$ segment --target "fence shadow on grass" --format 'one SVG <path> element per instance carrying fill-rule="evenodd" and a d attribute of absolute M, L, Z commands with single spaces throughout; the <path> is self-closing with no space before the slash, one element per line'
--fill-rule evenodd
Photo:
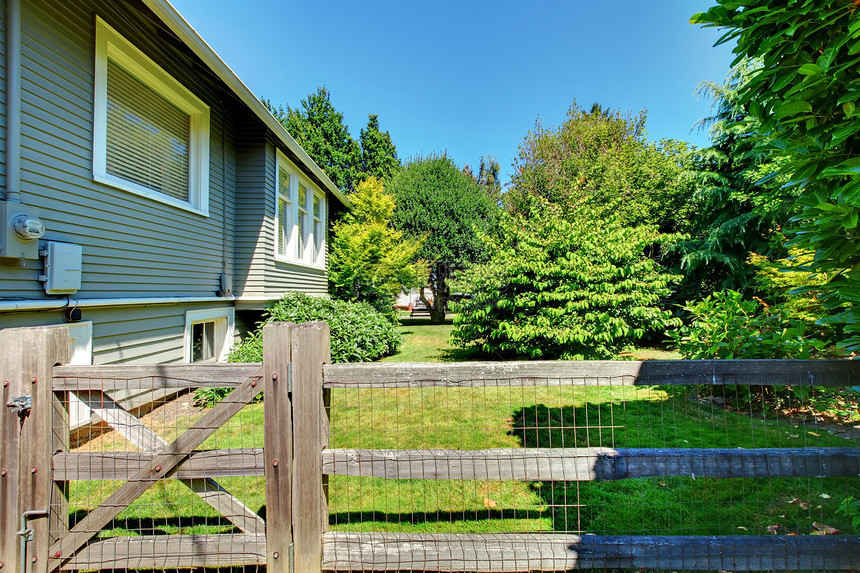
<path fill-rule="evenodd" d="M 854 479 L 845 477 L 805 479 L 785 477 L 759 478 L 648 477 L 616 481 L 602 480 L 598 467 L 595 481 L 534 482 L 530 485 L 548 507 L 555 531 L 609 535 L 729 535 L 808 534 L 816 532 L 814 522 L 852 529 L 838 511 L 838 499 L 857 494 L 860 487 Z M 796 420 L 765 420 L 722 409 L 699 397 L 694 389 L 663 388 L 662 399 L 619 401 L 553 406 L 538 403 L 515 411 L 510 432 L 525 448 L 766 448 L 804 445 L 790 439 L 806 433 Z M 814 444 L 824 446 L 843 445 L 843 441 L 832 436 L 820 436 Z"/>

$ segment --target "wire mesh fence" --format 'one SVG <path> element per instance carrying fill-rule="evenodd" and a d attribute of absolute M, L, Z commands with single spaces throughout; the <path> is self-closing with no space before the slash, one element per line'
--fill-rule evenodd
<path fill-rule="evenodd" d="M 446 381 L 440 373 L 440 383 L 422 387 L 413 378 L 332 388 L 330 413 L 332 460 L 328 466 L 329 522 L 332 532 L 387 532 L 404 534 L 416 543 L 433 544 L 424 534 L 505 533 L 548 533 L 586 536 L 818 536 L 856 533 L 845 499 L 860 498 L 857 463 L 860 428 L 856 388 L 808 385 L 784 386 L 790 380 L 777 376 L 752 375 L 738 384 L 714 384 L 712 378 L 692 375 L 593 378 L 515 377 L 508 379 Z M 341 545 L 367 543 L 368 537 L 342 535 Z M 451 555 L 443 551 L 433 555 L 442 571 Z M 726 571 L 738 565 L 726 551 Z"/>
<path fill-rule="evenodd" d="M 265 482 L 262 469 L 263 403 L 229 394 L 230 388 L 200 387 L 200 380 L 159 375 L 112 377 L 54 379 L 65 390 L 68 418 L 55 416 L 51 427 L 55 436 L 71 429 L 69 453 L 54 456 L 56 488 L 51 500 L 52 513 L 69 517 L 53 521 L 50 534 L 59 549 L 70 530 L 90 538 L 69 566 L 84 569 L 170 568 L 179 566 L 194 544 L 199 545 L 194 552 L 208 555 L 198 562 L 208 567 L 265 564 Z M 232 409 L 236 414 L 212 417 L 216 409 Z M 113 514 L 106 522 L 91 519 L 100 512 Z M 130 494 L 125 491 L 145 482 L 145 486 Z M 186 437 L 197 432 L 197 438 L 190 443 Z M 208 552 L 200 551 L 200 545 L 208 545 Z"/>

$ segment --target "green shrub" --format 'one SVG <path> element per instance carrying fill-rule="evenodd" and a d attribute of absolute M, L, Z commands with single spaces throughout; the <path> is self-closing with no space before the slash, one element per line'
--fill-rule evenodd
<path fill-rule="evenodd" d="M 314 321 L 324 321 L 328 323 L 331 331 L 331 361 L 335 363 L 372 361 L 397 352 L 402 338 L 391 320 L 364 303 L 356 303 L 311 296 L 303 293 L 289 292 L 267 310 L 264 322 L 260 323 L 256 331 L 248 335 L 231 350 L 228 358 L 229 362 L 262 362 L 262 327 L 267 322 L 293 322 L 297 324 Z M 213 389 L 201 389 L 195 392 L 195 402 L 199 405 L 211 405 L 227 394 L 227 389 Z"/>
<path fill-rule="evenodd" d="M 670 334 L 684 359 L 807 359 L 821 357 L 827 344 L 810 336 L 808 332 L 812 326 L 809 322 L 785 316 L 777 307 L 769 306 L 759 299 L 746 300 L 740 292 L 730 290 L 712 294 L 696 304 L 689 303 L 684 308 L 692 317 L 691 323 Z M 796 406 L 799 400 L 811 401 L 809 387 L 728 385 L 723 390 L 725 402 L 738 409 L 769 410 Z M 810 406 L 830 408 L 835 397 L 830 389 L 820 389 Z M 700 393 L 708 395 L 715 390 L 709 386 L 700 388 Z"/>
<path fill-rule="evenodd" d="M 268 309 L 265 322 L 293 322 L 297 324 L 313 321 L 326 321 L 331 329 L 331 359 L 333 363 L 373 361 L 396 352 L 401 342 L 401 338 L 392 321 L 366 304 L 310 296 L 303 293 L 289 292 Z M 233 348 L 228 359 L 232 362 L 262 362 L 262 324 L 254 334 L 247 337 Z"/>
<path fill-rule="evenodd" d="M 554 206 L 536 200 L 528 215 L 502 216 L 496 236 L 486 238 L 490 259 L 488 263 L 474 266 L 460 274 L 455 289 L 469 295 L 457 304 L 453 340 L 462 347 L 474 346 L 485 352 L 508 358 L 531 359 L 611 359 L 649 332 L 661 332 L 681 322 L 660 306 L 671 292 L 670 285 L 677 277 L 667 273 L 645 253 L 659 243 L 673 240 L 672 236 L 659 234 L 652 227 L 625 227 L 617 220 L 600 220 L 591 209 L 581 208 L 564 218 Z"/>
<path fill-rule="evenodd" d="M 698 303 L 689 303 L 684 308 L 691 316 L 691 324 L 671 333 L 684 359 L 803 359 L 818 357 L 823 351 L 825 343 L 806 335 L 811 323 L 803 320 L 785 317 L 777 308 L 769 306 L 757 299 L 745 299 L 741 293 L 731 290 L 713 293 Z"/>

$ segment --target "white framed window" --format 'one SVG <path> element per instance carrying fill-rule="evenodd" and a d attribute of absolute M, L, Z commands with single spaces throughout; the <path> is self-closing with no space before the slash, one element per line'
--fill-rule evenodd
<path fill-rule="evenodd" d="M 94 98 L 93 177 L 96 181 L 203 215 L 208 215 L 210 108 L 100 18 L 96 17 L 96 42 Z"/>
<path fill-rule="evenodd" d="M 277 256 L 285 258 L 296 248 L 292 246 L 293 238 L 293 203 L 291 199 L 291 182 L 292 178 L 289 170 L 278 168 L 277 191 L 277 202 L 276 235 L 277 239 L 276 252 Z"/>
<path fill-rule="evenodd" d="M 185 363 L 225 361 L 234 340 L 235 324 L 235 313 L 233 308 L 211 309 L 186 311 L 184 343 L 185 351 Z"/>
<path fill-rule="evenodd" d="M 297 168 L 279 151 L 277 155 L 277 169 L 275 233 L 275 256 L 278 261 L 318 268 L 325 268 L 326 206 L 326 195 L 301 174 Z"/>

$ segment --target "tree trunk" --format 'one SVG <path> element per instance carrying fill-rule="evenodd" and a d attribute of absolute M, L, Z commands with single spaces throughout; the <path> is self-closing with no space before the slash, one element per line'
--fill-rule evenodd
<path fill-rule="evenodd" d="M 433 299 L 432 305 L 426 297 L 425 292 L 426 287 L 422 287 L 420 291 L 419 298 L 426 306 L 430 315 L 430 320 L 431 324 L 440 324 L 444 322 L 445 316 L 445 302 L 433 284 L 430 287 Z"/>

